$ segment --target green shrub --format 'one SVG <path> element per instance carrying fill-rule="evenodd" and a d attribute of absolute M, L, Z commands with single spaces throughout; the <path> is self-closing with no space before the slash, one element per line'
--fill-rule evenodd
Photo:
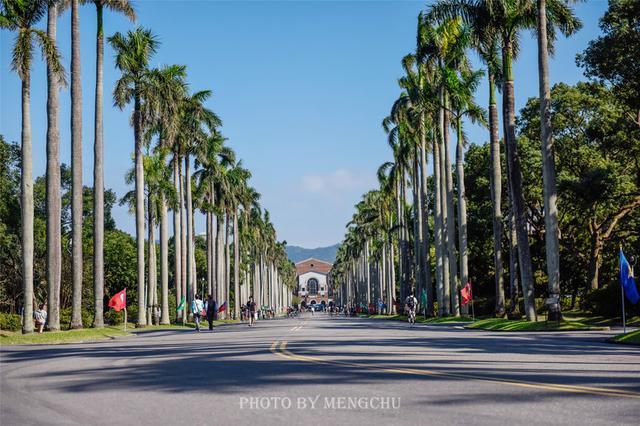
<path fill-rule="evenodd" d="M 71 315 L 72 311 L 71 308 L 65 308 L 60 311 L 60 326 L 62 330 L 69 329 L 71 322 Z M 82 309 L 82 317 L 83 327 L 87 328 L 92 326 L 94 318 L 94 312 L 87 309 Z"/>
<path fill-rule="evenodd" d="M 584 297 L 584 307 L 593 314 L 609 317 L 621 317 L 621 292 L 619 284 L 611 284 L 592 291 Z M 626 316 L 634 316 L 640 314 L 640 303 L 633 306 L 628 301 L 625 301 Z"/>
<path fill-rule="evenodd" d="M 0 330 L 17 331 L 21 330 L 21 317 L 16 314 L 4 313 L 0 313 Z"/>

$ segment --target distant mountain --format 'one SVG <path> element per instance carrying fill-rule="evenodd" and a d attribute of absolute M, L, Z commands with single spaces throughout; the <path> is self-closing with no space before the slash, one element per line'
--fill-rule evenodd
<path fill-rule="evenodd" d="M 295 263 L 312 257 L 321 260 L 331 263 L 335 262 L 335 259 L 339 244 L 335 244 L 335 245 L 310 249 L 297 246 L 286 246 L 286 249 L 289 259 Z"/>

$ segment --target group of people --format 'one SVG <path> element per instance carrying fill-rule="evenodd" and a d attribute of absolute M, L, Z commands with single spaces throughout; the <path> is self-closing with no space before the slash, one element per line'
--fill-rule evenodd
<path fill-rule="evenodd" d="M 208 327 L 211 332 L 213 329 L 213 321 L 218 320 L 218 309 L 217 304 L 212 295 L 208 295 L 206 300 L 203 302 L 201 295 L 196 294 L 191 305 L 191 309 L 196 327 L 196 332 L 200 332 L 200 322 L 202 317 L 205 316 L 208 322 Z"/>

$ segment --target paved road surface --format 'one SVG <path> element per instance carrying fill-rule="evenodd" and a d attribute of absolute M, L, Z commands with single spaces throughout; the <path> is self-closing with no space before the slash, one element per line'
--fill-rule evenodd
<path fill-rule="evenodd" d="M 144 332 L 133 338 L 101 343 L 48 346 L 3 347 L 0 351 L 1 417 L 2 426 L 37 424 L 155 425 L 252 424 L 356 425 L 439 424 L 640 424 L 640 349 L 602 343 L 604 333 L 499 333 L 465 330 L 450 326 L 428 326 L 378 320 L 334 318 L 318 315 L 311 317 L 262 321 L 256 327 L 232 325 L 201 333 L 182 330 Z"/>

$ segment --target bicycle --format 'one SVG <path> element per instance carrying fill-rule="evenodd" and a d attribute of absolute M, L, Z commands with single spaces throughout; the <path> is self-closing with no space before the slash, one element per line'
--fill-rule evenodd
<path fill-rule="evenodd" d="M 416 316 L 416 314 L 415 309 L 409 309 L 408 315 L 407 317 L 409 324 L 415 324 Z"/>

